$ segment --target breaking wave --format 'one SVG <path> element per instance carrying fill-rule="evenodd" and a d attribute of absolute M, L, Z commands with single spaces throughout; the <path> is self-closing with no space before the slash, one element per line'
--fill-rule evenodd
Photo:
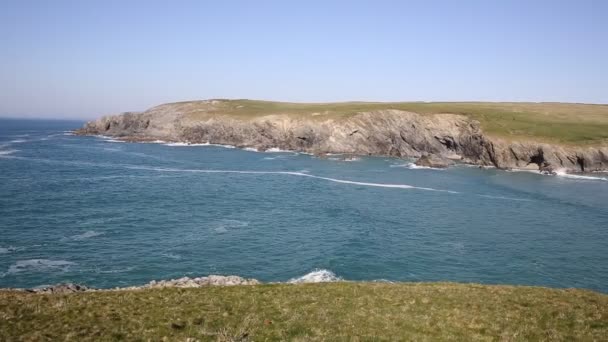
<path fill-rule="evenodd" d="M 19 151 L 20 150 L 11 149 L 13 150 L 0 150 L 0 157 L 3 156 L 7 156 Z"/>
<path fill-rule="evenodd" d="M 336 274 L 329 270 L 323 269 L 315 269 L 315 270 L 300 277 L 292 278 L 286 282 L 294 284 L 305 283 L 312 283 L 333 282 L 341 281 L 344 280 L 336 275 Z"/>
<path fill-rule="evenodd" d="M 411 163 L 399 164 L 394 164 L 389 166 L 394 168 L 398 167 L 399 168 L 405 168 L 413 170 L 421 169 L 434 170 L 440 170 L 442 171 L 447 169 L 429 167 L 425 166 L 419 166 L 414 163 L 410 162 Z"/>
<path fill-rule="evenodd" d="M 583 175 L 570 174 L 562 170 L 559 170 L 555 172 L 556 176 L 565 178 L 583 180 L 595 180 L 608 181 L 608 178 L 604 177 L 599 177 Z"/>

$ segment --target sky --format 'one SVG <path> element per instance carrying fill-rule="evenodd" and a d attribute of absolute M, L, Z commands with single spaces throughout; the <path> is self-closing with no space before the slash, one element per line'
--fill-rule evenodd
<path fill-rule="evenodd" d="M 140 111 L 162 103 L 188 100 L 218 98 L 242 98 L 302 102 L 361 101 L 542 101 L 608 103 L 608 1 L 599 0 L 419 1 L 358 0 L 256 1 L 160 1 L 0 0 L 0 116 L 25 117 L 88 118 L 126 111 Z"/>

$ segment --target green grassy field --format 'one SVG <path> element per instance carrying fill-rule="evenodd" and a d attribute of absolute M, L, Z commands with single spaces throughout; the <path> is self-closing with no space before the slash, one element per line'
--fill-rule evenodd
<path fill-rule="evenodd" d="M 216 100 L 212 106 L 202 101 L 184 102 L 173 104 L 180 107 L 194 119 L 204 118 L 211 114 L 229 115 L 241 118 L 249 118 L 266 115 L 281 114 L 319 119 L 348 117 L 357 113 L 385 109 L 396 109 L 424 114 L 444 113 L 463 114 L 480 121 L 483 131 L 492 136 L 516 140 L 524 139 L 576 145 L 603 144 L 608 143 L 608 105 L 557 103 L 501 103 L 479 102 L 397 102 L 393 103 L 369 102 L 319 103 L 294 103 L 247 100 Z"/>
<path fill-rule="evenodd" d="M 231 341 L 296 340 L 414 340 L 419 341 L 456 340 L 460 341 L 483 340 L 527 341 L 532 340 L 570 341 L 575 340 L 608 340 L 608 296 L 586 290 L 564 290 L 533 287 L 495 286 L 443 283 L 404 283 L 400 284 L 343 282 L 337 283 L 293 285 L 280 284 L 189 289 L 160 289 L 129 291 L 79 293 L 64 295 L 49 295 L 0 291 L 0 341 L 23 340 L 120 340 L 139 341 L 168 339 L 180 341 L 209 340 Z"/>

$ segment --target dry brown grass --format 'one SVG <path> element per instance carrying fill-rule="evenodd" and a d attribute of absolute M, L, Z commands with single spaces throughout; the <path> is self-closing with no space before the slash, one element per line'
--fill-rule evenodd
<path fill-rule="evenodd" d="M 429 284 L 419 283 L 390 284 L 382 283 L 331 283 L 295 285 L 284 284 L 248 286 L 82 293 L 67 295 L 44 295 L 13 292 L 0 292 L 0 340 L 159 340 L 164 339 L 184 341 L 188 338 L 195 340 L 403 340 L 431 341 L 444 340 L 497 340 L 512 341 L 545 340 L 557 341 L 586 340 L 605 340 L 608 335 L 608 296 L 586 290 L 561 290 L 545 288 L 438 283 Z"/>

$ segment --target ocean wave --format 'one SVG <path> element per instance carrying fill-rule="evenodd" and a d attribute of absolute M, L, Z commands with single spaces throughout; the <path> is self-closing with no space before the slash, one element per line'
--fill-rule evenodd
<path fill-rule="evenodd" d="M 27 141 L 28 140 L 20 139 L 15 139 L 8 142 L 11 144 L 22 143 L 23 143 Z"/>
<path fill-rule="evenodd" d="M 80 241 L 98 236 L 105 234 L 104 232 L 98 232 L 91 230 L 90 230 L 80 234 L 74 235 L 67 238 L 67 240 Z"/>
<path fill-rule="evenodd" d="M 174 260 L 179 260 L 183 258 L 179 255 L 172 253 L 166 252 L 168 253 L 161 253 L 160 255 L 166 258 Z"/>
<path fill-rule="evenodd" d="M 2 156 L 6 156 L 10 155 L 19 151 L 20 150 L 12 149 L 10 150 L 0 150 L 0 157 Z"/>
<path fill-rule="evenodd" d="M 327 160 L 335 161 L 350 162 L 360 161 L 361 159 L 358 157 L 344 157 L 340 158 L 334 157 L 329 157 L 331 158 L 327 158 Z"/>
<path fill-rule="evenodd" d="M 136 266 L 130 266 L 128 267 L 121 268 L 107 269 L 98 269 L 100 268 L 95 269 L 96 274 L 97 273 L 104 274 L 108 274 L 123 273 L 131 271 L 136 268 L 134 267 Z"/>
<path fill-rule="evenodd" d="M 19 249 L 15 247 L 10 246 L 8 247 L 0 247 L 0 254 L 6 254 L 14 252 L 19 250 Z"/>
<path fill-rule="evenodd" d="M 229 145 L 206 143 L 197 143 L 177 142 L 170 142 L 172 143 L 167 143 L 163 144 L 166 146 L 175 147 L 191 147 L 204 146 L 219 147 L 233 149 L 237 146 Z"/>
<path fill-rule="evenodd" d="M 413 170 L 425 169 L 428 170 L 438 170 L 442 171 L 447 169 L 443 168 L 436 168 L 424 166 L 420 166 L 415 164 L 416 163 L 408 162 L 410 163 L 400 164 L 394 164 L 390 165 L 390 167 L 395 168 L 397 167 L 402 168 L 407 168 Z"/>
<path fill-rule="evenodd" d="M 225 233 L 232 229 L 243 228 L 248 226 L 250 222 L 237 220 L 229 219 L 223 219 L 213 224 L 212 227 L 213 230 L 218 233 Z"/>
<path fill-rule="evenodd" d="M 251 171 L 229 170 L 192 169 L 159 168 L 139 167 L 134 166 L 133 169 L 157 171 L 160 172 L 179 172 L 202 173 L 223 173 L 246 174 L 275 175 L 288 175 L 306 177 L 324 180 L 337 183 L 386 188 L 411 189 L 442 192 L 453 193 L 455 194 L 460 192 L 448 190 L 444 190 L 425 187 L 420 187 L 404 184 L 373 183 L 371 182 L 362 182 L 325 177 L 300 172 L 290 171 Z"/>
<path fill-rule="evenodd" d="M 71 267 L 77 264 L 69 261 L 61 260 L 37 259 L 30 259 L 28 260 L 19 260 L 14 264 L 9 267 L 7 274 L 15 274 L 25 272 L 64 272 L 68 271 L 70 267 Z"/>
<path fill-rule="evenodd" d="M 585 175 L 570 174 L 566 172 L 563 170 L 557 170 L 555 173 L 556 176 L 565 178 L 581 180 L 593 180 L 608 181 L 608 178 L 604 177 L 589 176 Z"/>
<path fill-rule="evenodd" d="M 344 280 L 331 271 L 326 269 L 315 269 L 315 270 L 300 277 L 292 278 L 286 282 L 294 284 L 305 283 L 311 283 L 334 282 L 340 281 Z"/>
<path fill-rule="evenodd" d="M 549 173 L 543 173 L 537 170 L 525 169 L 514 169 L 505 171 L 509 172 L 520 172 L 531 173 L 542 176 L 558 177 L 562 178 L 578 180 L 601 181 L 608 181 L 608 177 L 601 177 L 585 175 L 576 174 L 568 173 L 565 169 L 560 169 L 556 170 L 553 174 Z"/>
<path fill-rule="evenodd" d="M 282 149 L 275 147 L 271 147 L 273 148 L 269 148 L 265 150 L 264 151 L 264 152 L 271 153 L 293 153 L 293 151 L 286 150 L 282 150 Z"/>
<path fill-rule="evenodd" d="M 524 201 L 529 202 L 534 201 L 530 199 L 518 198 L 502 196 L 488 195 L 482 194 L 478 194 L 478 196 L 486 198 L 495 199 L 505 200 L 518 201 Z"/>

